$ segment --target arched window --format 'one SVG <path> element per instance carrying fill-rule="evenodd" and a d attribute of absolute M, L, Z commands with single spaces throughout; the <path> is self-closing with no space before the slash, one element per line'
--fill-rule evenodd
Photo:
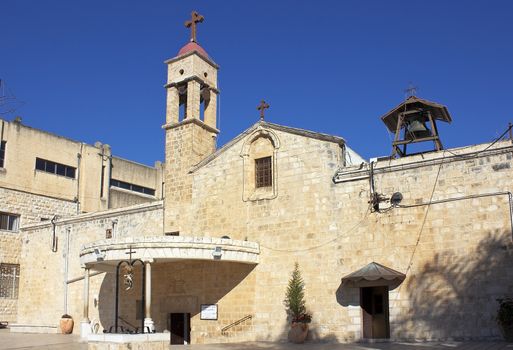
<path fill-rule="evenodd" d="M 279 141 L 276 135 L 270 130 L 259 128 L 247 138 L 242 150 L 241 155 L 243 159 L 243 200 L 251 200 L 272 199 L 277 197 L 277 180 L 278 168 L 277 153 L 279 146 Z"/>

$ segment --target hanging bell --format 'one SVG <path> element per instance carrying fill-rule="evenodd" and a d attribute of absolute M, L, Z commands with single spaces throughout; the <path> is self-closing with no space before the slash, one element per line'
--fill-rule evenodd
<path fill-rule="evenodd" d="M 431 132 L 429 130 L 426 126 L 424 122 L 418 119 L 413 119 L 409 121 L 408 120 L 406 127 L 406 135 L 407 139 L 414 139 L 427 137 L 431 136 Z"/>

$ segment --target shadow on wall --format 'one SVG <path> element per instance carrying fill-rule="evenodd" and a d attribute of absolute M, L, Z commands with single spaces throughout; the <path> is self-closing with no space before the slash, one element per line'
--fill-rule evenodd
<path fill-rule="evenodd" d="M 402 287 L 410 296 L 410 310 L 401 310 L 400 316 L 391 322 L 392 337 L 402 339 L 410 338 L 421 339 L 474 339 L 499 337 L 500 333 L 495 321 L 497 306 L 496 299 L 513 294 L 513 246 L 510 232 L 501 232 L 497 231 L 490 234 L 470 249 L 465 248 L 464 241 L 457 251 L 449 250 L 435 254 L 434 258 L 408 279 Z M 394 300 L 390 299 L 390 306 L 394 308 Z"/>
<path fill-rule="evenodd" d="M 191 318 L 199 314 L 201 304 L 215 304 L 228 294 L 248 276 L 255 266 L 240 263 L 201 261 L 183 261 L 178 262 L 158 263 L 152 265 L 152 316 L 157 332 L 161 332 L 168 327 L 168 314 L 174 312 L 191 314 Z M 119 291 L 119 325 L 129 329 L 141 326 L 143 315 L 140 307 L 142 279 L 141 269 L 138 265 L 134 271 L 134 287 L 130 290 L 125 290 L 123 283 L 123 268 L 120 269 Z M 103 327 L 107 329 L 114 324 L 115 296 L 115 273 L 107 273 L 101 285 L 98 305 L 100 320 Z M 240 311 L 245 314 L 253 314 L 242 307 Z"/>

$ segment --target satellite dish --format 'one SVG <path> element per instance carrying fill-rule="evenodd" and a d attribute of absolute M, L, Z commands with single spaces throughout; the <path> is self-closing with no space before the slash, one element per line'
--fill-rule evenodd
<path fill-rule="evenodd" d="M 402 200 L 403 199 L 403 195 L 399 192 L 395 192 L 391 197 L 390 199 L 390 203 L 395 206 L 399 204 Z"/>

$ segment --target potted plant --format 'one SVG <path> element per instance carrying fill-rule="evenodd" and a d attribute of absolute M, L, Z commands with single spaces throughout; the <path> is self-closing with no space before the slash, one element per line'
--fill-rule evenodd
<path fill-rule="evenodd" d="M 496 319 L 499 325 L 504 338 L 508 342 L 513 342 L 513 298 L 509 298 L 497 299 L 499 306 Z"/>
<path fill-rule="evenodd" d="M 310 314 L 306 310 L 304 295 L 304 282 L 300 272 L 298 263 L 296 262 L 291 278 L 289 281 L 286 294 L 285 303 L 287 309 L 287 313 L 291 322 L 291 328 L 288 334 L 289 341 L 296 343 L 303 343 L 307 337 L 308 331 L 308 323 L 310 323 L 312 318 Z"/>
<path fill-rule="evenodd" d="M 74 322 L 71 316 L 67 314 L 65 314 L 61 316 L 60 323 L 60 327 L 62 334 L 71 334 L 73 330 Z"/>

